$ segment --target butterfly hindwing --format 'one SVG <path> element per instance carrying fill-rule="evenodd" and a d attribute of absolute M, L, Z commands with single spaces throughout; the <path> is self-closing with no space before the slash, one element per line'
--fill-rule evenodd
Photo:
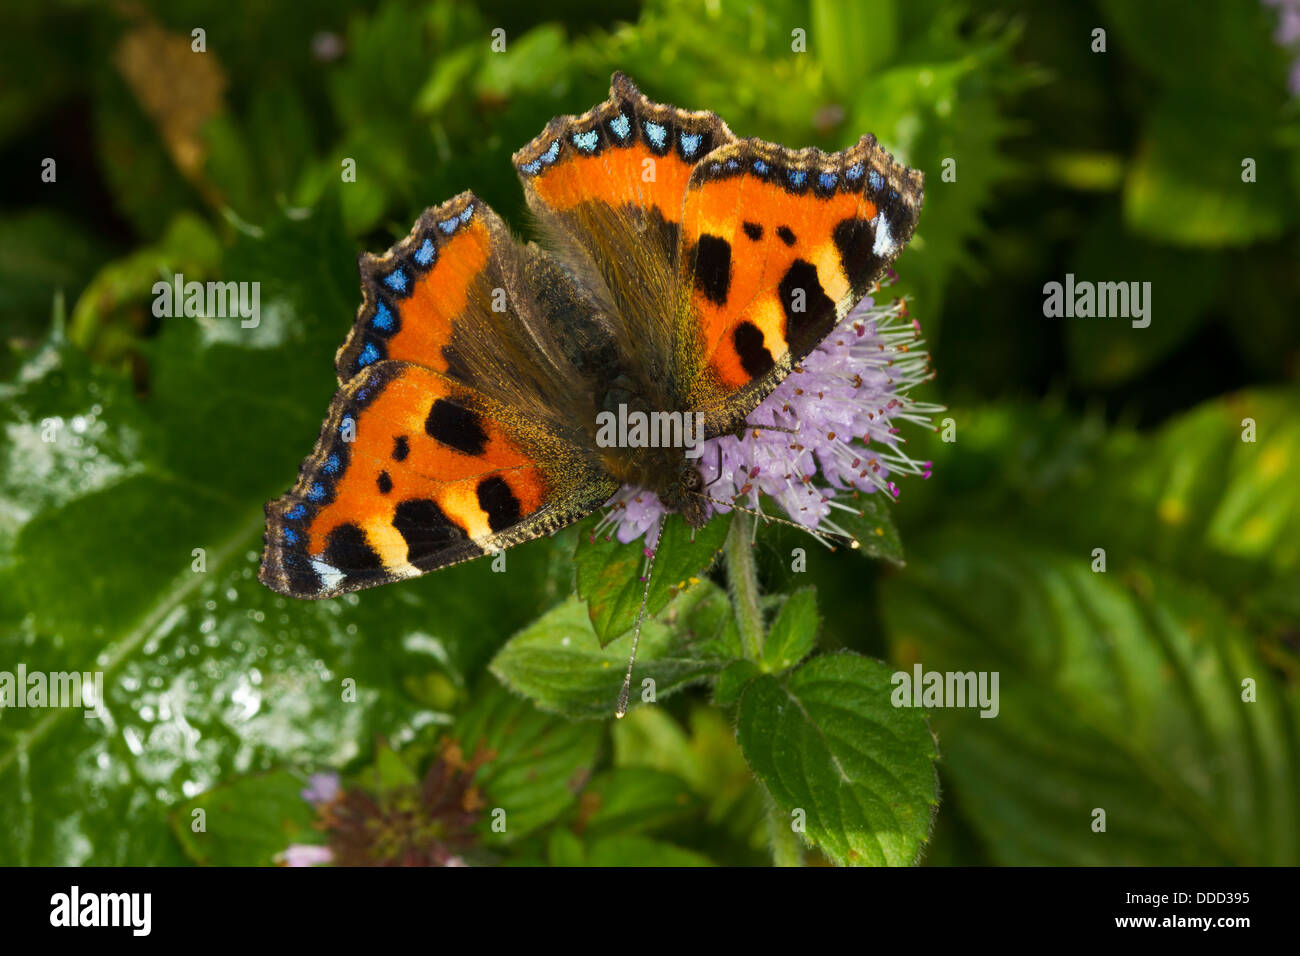
<path fill-rule="evenodd" d="M 411 363 L 384 361 L 362 370 L 337 393 L 313 454 L 304 462 L 298 482 L 289 494 L 268 505 L 268 543 L 260 576 L 272 589 L 297 597 L 324 597 L 408 577 L 473 558 L 555 530 L 589 512 L 609 497 L 615 487 L 583 465 L 582 456 L 543 434 L 520 440 L 529 427 L 449 376 Z"/>
<path fill-rule="evenodd" d="M 865 293 L 912 236 L 922 200 L 921 176 L 898 165 L 869 135 L 853 147 L 830 155 L 815 149 L 793 151 L 757 140 L 742 140 L 714 151 L 693 172 L 684 201 L 679 259 L 689 304 L 679 315 L 680 362 L 691 365 L 684 403 L 707 413 L 709 435 L 729 431 L 809 353 Z"/>

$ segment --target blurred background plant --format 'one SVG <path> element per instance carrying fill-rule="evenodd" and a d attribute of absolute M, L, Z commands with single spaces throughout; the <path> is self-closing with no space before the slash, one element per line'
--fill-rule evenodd
<path fill-rule="evenodd" d="M 475 780 L 491 806 L 523 793 L 533 812 L 502 838 L 481 822 L 486 858 L 551 863 L 754 863 L 767 859 L 763 801 L 727 717 L 698 686 L 617 723 L 562 720 L 499 688 L 524 682 L 502 645 L 571 593 L 574 532 L 512 550 L 504 580 L 481 562 L 336 602 L 289 604 L 255 582 L 263 502 L 285 490 L 334 389 L 331 360 L 359 302 L 354 256 L 387 248 L 424 208 L 471 187 L 522 232 L 529 226 L 509 156 L 556 114 L 580 112 L 605 97 L 611 71 L 626 70 L 652 98 L 719 112 L 739 135 L 838 149 L 868 130 L 928 179 L 920 232 L 899 263 L 900 285 L 933 344 L 938 380 L 926 397 L 949 405 L 950 434 L 910 436 L 935 478 L 909 484 L 895 510 L 906 566 L 823 551 L 784 529 L 760 531 L 759 573 L 775 592 L 815 583 L 823 644 L 930 670 L 999 670 L 1002 712 L 934 711 L 944 800 L 926 863 L 1300 863 L 1300 730 L 1296 700 L 1300 647 L 1299 122 L 1279 4 L 1226 0 L 1110 0 L 1048 5 L 1025 0 L 645 1 L 315 3 L 121 2 L 8 5 L 0 20 L 0 421 L 0 668 L 105 670 L 109 708 L 99 722 L 57 711 L 0 711 L 0 863 L 265 863 L 312 828 L 313 808 L 298 795 L 307 771 L 336 767 L 380 793 L 413 786 L 448 738 L 497 748 Z M 169 276 L 261 282 L 262 324 L 249 336 L 228 320 L 153 317 L 151 287 Z M 1152 283 L 1153 323 L 1043 317 L 1043 284 L 1078 278 Z M 790 572 L 792 547 L 808 548 L 808 575 Z M 195 808 L 224 820 L 196 833 Z M 1093 832 L 1094 808 L 1107 810 L 1109 833 Z"/>

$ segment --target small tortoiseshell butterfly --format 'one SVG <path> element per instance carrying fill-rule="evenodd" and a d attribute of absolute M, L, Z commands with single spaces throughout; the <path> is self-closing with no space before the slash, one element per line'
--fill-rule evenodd
<path fill-rule="evenodd" d="M 364 302 L 335 362 L 340 385 L 314 450 L 290 493 L 270 503 L 260 580 L 277 592 L 300 598 L 326 598 L 441 568 L 553 532 L 596 510 L 624 484 L 645 487 L 696 527 L 705 519 L 700 475 L 684 447 L 599 447 L 597 414 L 624 406 L 644 413 L 691 412 L 703 417 L 705 438 L 744 431 L 746 417 L 852 308 L 913 235 L 922 201 L 922 175 L 895 163 L 871 135 L 834 154 L 735 137 L 719 116 L 650 102 L 623 73 L 614 75 L 609 99 L 580 117 L 559 117 L 513 158 L 530 206 L 540 222 L 542 244 L 517 242 L 497 215 L 469 191 L 422 214 L 410 235 L 384 254 L 359 260 Z"/>

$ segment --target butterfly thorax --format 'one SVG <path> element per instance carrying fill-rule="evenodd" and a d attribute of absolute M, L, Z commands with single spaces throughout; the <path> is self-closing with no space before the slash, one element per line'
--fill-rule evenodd
<path fill-rule="evenodd" d="M 650 389 L 637 388 L 628 377 L 621 376 L 613 382 L 604 395 L 594 432 L 594 443 L 599 450 L 601 467 L 622 485 L 643 488 L 656 494 L 669 510 L 681 513 L 694 528 L 703 525 L 706 519 L 701 476 L 689 454 L 703 436 L 692 413 L 676 411 L 664 412 L 653 407 L 659 402 L 642 397 Z"/>

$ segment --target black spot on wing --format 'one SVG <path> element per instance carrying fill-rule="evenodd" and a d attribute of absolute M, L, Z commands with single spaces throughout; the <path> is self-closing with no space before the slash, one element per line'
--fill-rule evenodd
<path fill-rule="evenodd" d="M 381 471 L 377 479 L 377 486 L 380 493 L 385 495 L 392 491 L 393 484 L 392 480 L 387 471 Z"/>
<path fill-rule="evenodd" d="M 396 461 L 403 461 L 409 455 L 409 439 L 404 435 L 394 437 L 394 447 L 392 453 L 392 458 Z"/>
<path fill-rule="evenodd" d="M 425 424 L 426 433 L 439 442 L 468 455 L 481 455 L 486 448 L 487 436 L 477 415 L 473 412 L 440 397 L 433 403 Z"/>
<path fill-rule="evenodd" d="M 328 533 L 322 559 L 325 563 L 350 575 L 360 572 L 383 570 L 383 563 L 378 554 L 370 545 L 362 528 L 352 522 L 337 526 Z"/>
<path fill-rule="evenodd" d="M 777 228 L 776 232 L 778 236 L 785 245 L 791 247 L 796 243 L 797 239 L 794 233 L 788 226 L 782 225 Z"/>
<path fill-rule="evenodd" d="M 795 259 L 779 283 L 778 293 L 786 318 L 786 341 L 790 344 L 802 343 L 805 330 L 824 325 L 829 315 L 833 320 L 835 304 L 825 293 L 818 277 L 816 267 L 803 259 Z"/>
<path fill-rule="evenodd" d="M 763 235 L 763 228 L 761 224 L 745 221 L 742 227 L 745 234 L 751 241 L 759 241 Z"/>
<path fill-rule="evenodd" d="M 856 296 L 865 293 L 866 287 L 876 277 L 880 262 L 873 252 L 874 230 L 869 221 L 858 218 L 847 218 L 837 224 L 833 231 L 833 238 L 839 254 L 843 270 Z"/>
<path fill-rule="evenodd" d="M 718 305 L 723 305 L 727 301 L 731 279 L 731 247 L 728 241 L 717 236 L 706 234 L 701 236 L 696 246 L 694 260 L 696 286 L 708 300 Z"/>
<path fill-rule="evenodd" d="M 481 480 L 477 487 L 477 495 L 480 507 L 488 516 L 489 527 L 494 532 L 503 530 L 517 523 L 522 515 L 520 503 L 505 480 L 497 475 Z"/>
<path fill-rule="evenodd" d="M 405 539 L 408 549 L 408 563 L 415 564 L 458 542 L 465 541 L 468 537 L 464 529 L 447 517 L 435 501 L 428 499 L 409 499 L 399 504 L 394 515 L 393 526 Z"/>
<path fill-rule="evenodd" d="M 745 372 L 753 378 L 757 378 L 769 371 L 775 366 L 774 359 L 764 343 L 763 334 L 757 326 L 747 320 L 738 324 L 733 331 L 733 342 Z"/>

